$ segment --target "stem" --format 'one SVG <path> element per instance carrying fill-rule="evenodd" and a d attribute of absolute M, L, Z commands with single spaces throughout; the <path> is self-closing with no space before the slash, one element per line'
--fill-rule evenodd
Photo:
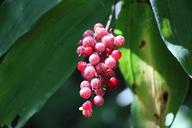
<path fill-rule="evenodd" d="M 110 26 L 112 20 L 115 7 L 114 3 L 111 8 L 111 12 L 108 19 L 105 29 L 108 30 Z"/>

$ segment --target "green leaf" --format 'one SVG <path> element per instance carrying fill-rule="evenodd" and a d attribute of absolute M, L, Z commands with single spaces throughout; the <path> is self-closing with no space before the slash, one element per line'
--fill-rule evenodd
<path fill-rule="evenodd" d="M 4 1 L 5 0 L 0 0 L 0 6 Z"/>
<path fill-rule="evenodd" d="M 18 40 L 5 57 L 2 62 L 0 66 L 0 124 L 10 127 L 14 125 L 17 128 L 21 127 L 34 113 L 38 111 L 50 96 L 63 84 L 66 79 L 73 71 L 76 66 L 77 62 L 77 56 L 75 52 L 76 51 L 77 43 L 81 38 L 81 35 L 84 30 L 92 27 L 96 22 L 100 22 L 104 20 L 108 15 L 111 9 L 112 1 L 106 0 L 97 0 L 88 2 L 87 0 L 63 0 L 63 2 L 56 7 L 45 15 L 39 20 L 34 28 L 28 33 Z"/>
<path fill-rule="evenodd" d="M 122 32 L 126 39 L 126 43 L 125 47 L 121 49 L 123 55 L 120 61 L 120 68 L 123 75 L 125 79 L 132 89 L 134 93 L 135 97 L 131 109 L 134 128 L 161 128 L 165 127 L 165 118 L 168 113 L 173 113 L 174 117 L 183 100 L 187 92 L 188 86 L 188 77 L 177 62 L 175 58 L 171 54 L 166 47 L 162 42 L 160 35 L 150 8 L 147 4 L 142 3 L 131 3 L 133 4 L 124 5 L 120 14 L 119 19 L 116 24 L 116 29 Z"/>
<path fill-rule="evenodd" d="M 153 12 L 155 16 L 161 35 L 162 38 L 167 47 L 176 58 L 191 78 L 192 78 L 192 35 L 191 37 L 192 29 L 192 10 L 191 5 L 192 7 L 192 1 L 188 0 L 150 0 L 150 2 L 152 6 Z"/>
<path fill-rule="evenodd" d="M 0 56 L 1 56 L 14 44 L 16 40 L 31 29 L 34 24 L 39 18 L 41 16 L 46 12 L 56 5 L 62 1 L 60 0 L 5 0 L 1 6 L 0 7 Z"/>

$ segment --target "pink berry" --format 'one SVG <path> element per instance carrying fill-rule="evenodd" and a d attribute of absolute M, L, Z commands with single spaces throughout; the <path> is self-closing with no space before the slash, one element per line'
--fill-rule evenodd
<path fill-rule="evenodd" d="M 104 76 L 107 78 L 112 78 L 110 77 L 115 76 L 115 73 L 113 69 L 108 69 L 104 72 Z"/>
<path fill-rule="evenodd" d="M 92 37 L 90 36 L 88 36 L 84 38 L 82 42 L 83 46 L 86 47 L 94 47 L 96 42 L 94 41 L 96 40 Z"/>
<path fill-rule="evenodd" d="M 111 57 L 108 57 L 105 61 L 105 66 L 106 64 L 107 68 L 114 68 L 115 67 L 117 63 L 115 59 Z"/>
<path fill-rule="evenodd" d="M 85 80 L 81 82 L 80 87 L 81 89 L 85 87 L 91 88 L 90 87 L 90 83 L 87 81 Z"/>
<path fill-rule="evenodd" d="M 94 91 L 96 95 L 100 96 L 104 96 L 105 92 L 103 89 L 104 88 L 98 88 L 100 89 L 95 89 Z"/>
<path fill-rule="evenodd" d="M 78 46 L 80 47 L 77 47 L 76 52 L 78 56 L 82 56 L 84 53 L 84 49 L 86 48 L 82 46 Z"/>
<path fill-rule="evenodd" d="M 93 37 L 94 33 L 92 30 L 87 30 L 83 33 L 83 37 L 88 37 L 89 36 Z"/>
<path fill-rule="evenodd" d="M 93 100 L 93 102 L 96 106 L 100 106 L 104 104 L 104 100 L 102 96 L 95 96 Z"/>
<path fill-rule="evenodd" d="M 85 118 L 88 118 L 92 116 L 92 111 L 88 110 L 83 110 L 82 113 Z"/>
<path fill-rule="evenodd" d="M 108 82 L 108 86 L 110 89 L 114 89 L 118 87 L 119 83 L 118 79 L 115 77 L 111 77 L 109 81 Z"/>
<path fill-rule="evenodd" d="M 100 43 L 96 43 L 95 48 L 97 52 L 102 53 L 105 49 L 105 45 L 103 43 L 99 42 Z"/>
<path fill-rule="evenodd" d="M 102 38 L 109 33 L 107 31 L 105 28 L 96 28 L 95 32 L 95 36 L 97 39 L 101 39 Z"/>
<path fill-rule="evenodd" d="M 96 89 L 101 88 L 101 80 L 99 78 L 95 78 L 91 80 L 91 85 L 92 89 Z"/>
<path fill-rule="evenodd" d="M 84 50 L 83 55 L 88 56 L 92 54 L 93 52 L 93 48 L 91 47 L 88 47 L 84 48 Z"/>
<path fill-rule="evenodd" d="M 105 51 L 108 56 L 111 55 L 112 51 L 114 50 L 112 49 L 107 48 L 106 51 Z"/>
<path fill-rule="evenodd" d="M 103 41 L 101 42 L 105 44 L 105 47 L 109 48 L 113 48 L 114 46 L 114 37 L 110 35 L 107 35 L 103 37 L 101 41 Z"/>
<path fill-rule="evenodd" d="M 96 30 L 98 28 L 104 28 L 104 26 L 100 23 L 96 23 L 94 26 L 94 30 Z"/>
<path fill-rule="evenodd" d="M 100 62 L 103 63 L 106 59 L 108 57 L 105 53 L 104 55 L 100 57 Z"/>
<path fill-rule="evenodd" d="M 111 54 L 112 57 L 117 60 L 120 59 L 121 55 L 121 52 L 118 50 L 113 50 Z"/>
<path fill-rule="evenodd" d="M 103 72 L 107 69 L 106 65 L 104 63 L 100 63 L 96 65 L 95 68 L 98 74 L 102 73 Z"/>
<path fill-rule="evenodd" d="M 84 69 L 83 73 L 83 77 L 86 79 L 92 79 L 96 74 L 95 68 L 92 66 L 88 66 Z"/>
<path fill-rule="evenodd" d="M 79 62 L 78 63 L 77 68 L 79 71 L 83 71 L 86 67 L 86 62 L 81 61 Z"/>
<path fill-rule="evenodd" d="M 125 42 L 125 38 L 122 36 L 116 36 L 114 40 L 114 44 L 117 46 L 123 46 Z"/>
<path fill-rule="evenodd" d="M 80 92 L 80 96 L 85 99 L 88 99 L 91 95 L 91 89 L 87 87 L 85 87 L 81 89 Z"/>
<path fill-rule="evenodd" d="M 98 62 L 99 64 L 100 58 L 98 54 L 91 54 L 89 58 L 89 61 L 91 65 L 96 65 Z"/>
<path fill-rule="evenodd" d="M 91 101 L 87 101 L 85 102 L 84 102 L 82 106 L 83 110 L 92 110 L 92 102 Z"/>

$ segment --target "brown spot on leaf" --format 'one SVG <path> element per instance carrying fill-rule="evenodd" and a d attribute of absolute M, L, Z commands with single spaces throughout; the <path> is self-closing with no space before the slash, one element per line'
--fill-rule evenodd
<path fill-rule="evenodd" d="M 156 119 L 157 120 L 160 118 L 158 114 L 156 113 L 154 113 L 154 116 Z"/>
<path fill-rule="evenodd" d="M 161 116 L 164 112 L 166 108 L 167 100 L 168 102 L 169 95 L 167 91 L 164 91 L 160 97 L 160 114 Z"/>
<path fill-rule="evenodd" d="M 140 49 L 144 47 L 145 47 L 146 43 L 145 40 L 142 40 L 139 45 L 139 47 Z"/>
<path fill-rule="evenodd" d="M 131 86 L 131 88 L 134 94 L 136 94 L 136 84 L 134 82 Z"/>
<path fill-rule="evenodd" d="M 169 96 L 167 91 L 163 93 L 162 97 L 164 102 L 166 103 L 168 100 L 168 96 Z"/>

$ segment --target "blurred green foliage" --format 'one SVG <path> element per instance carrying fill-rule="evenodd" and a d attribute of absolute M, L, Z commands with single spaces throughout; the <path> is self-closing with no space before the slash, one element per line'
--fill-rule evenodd
<path fill-rule="evenodd" d="M 76 70 L 73 74 L 64 84 L 48 101 L 45 105 L 45 107 L 29 120 L 29 122 L 23 127 L 26 128 L 80 128 L 87 128 L 91 127 L 96 128 L 104 128 L 108 127 L 115 128 L 125 128 L 130 126 L 131 124 L 129 115 L 130 111 L 130 105 L 128 106 L 122 107 L 117 104 L 116 98 L 119 93 L 126 88 L 126 86 L 123 79 L 121 74 L 120 73 L 118 69 L 117 71 L 117 75 L 121 82 L 120 84 L 120 88 L 119 89 L 114 91 L 110 91 L 106 93 L 105 102 L 103 106 L 101 107 L 95 107 L 93 111 L 93 115 L 91 118 L 85 119 L 82 115 L 80 111 L 78 109 L 81 105 L 82 104 L 82 100 L 79 95 L 79 85 L 82 79 L 81 79 L 80 75 Z"/>

